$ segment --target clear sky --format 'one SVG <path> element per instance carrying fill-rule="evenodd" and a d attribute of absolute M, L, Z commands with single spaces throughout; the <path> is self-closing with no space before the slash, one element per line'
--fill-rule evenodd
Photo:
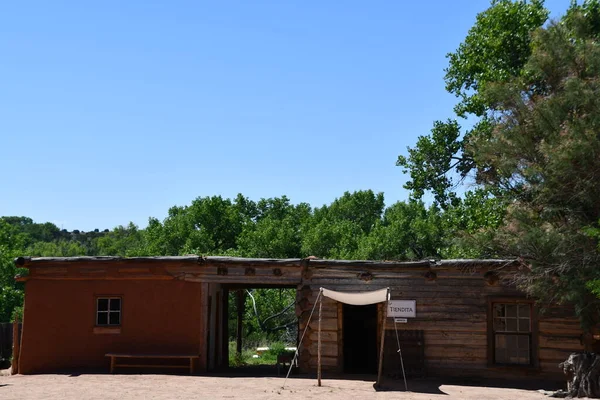
<path fill-rule="evenodd" d="M 488 7 L 489 0 L 375 1 L 131 1 L 21 1 L 3 2 L 0 13 L 0 215 L 26 215 L 38 222 L 50 221 L 66 229 L 104 229 L 132 222 L 145 227 L 149 215 L 163 220 L 170 206 L 188 204 L 198 196 L 243 194 L 253 199 L 286 195 L 295 203 L 306 202 L 318 207 L 348 191 L 367 189 L 385 193 L 387 205 L 407 198 L 402 170 L 394 165 L 398 156 L 431 128 L 433 120 L 450 118 L 455 98 L 444 91 L 445 53 L 455 50 L 473 24 L 477 13 Z M 564 12 L 570 0 L 546 1 L 553 14 Z"/>

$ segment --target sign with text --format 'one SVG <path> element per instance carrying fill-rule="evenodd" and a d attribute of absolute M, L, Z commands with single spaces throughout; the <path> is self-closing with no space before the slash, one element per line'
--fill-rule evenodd
<path fill-rule="evenodd" d="M 389 303 L 388 313 L 388 317 L 401 318 L 416 318 L 416 300 L 390 300 Z"/>

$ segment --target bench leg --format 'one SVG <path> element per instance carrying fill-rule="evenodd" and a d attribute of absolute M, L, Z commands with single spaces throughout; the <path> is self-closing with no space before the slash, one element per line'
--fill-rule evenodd
<path fill-rule="evenodd" d="M 193 375 L 193 358 L 190 357 L 190 363 L 189 367 L 190 371 L 190 375 Z"/>
<path fill-rule="evenodd" d="M 114 361 L 116 361 L 114 356 L 109 357 L 111 358 L 110 373 L 113 374 L 114 372 L 116 362 Z"/>

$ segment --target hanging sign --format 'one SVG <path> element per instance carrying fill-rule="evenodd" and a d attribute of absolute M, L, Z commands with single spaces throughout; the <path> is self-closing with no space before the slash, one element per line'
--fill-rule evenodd
<path fill-rule="evenodd" d="M 407 323 L 407 318 L 394 318 L 394 322 L 397 323 Z"/>
<path fill-rule="evenodd" d="M 388 308 L 388 317 L 401 318 L 416 318 L 416 300 L 390 300 Z"/>

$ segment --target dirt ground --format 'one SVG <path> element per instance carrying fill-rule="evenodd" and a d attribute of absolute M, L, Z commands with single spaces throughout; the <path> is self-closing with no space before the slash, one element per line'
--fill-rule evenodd
<path fill-rule="evenodd" d="M 51 399 L 71 400 L 90 399 L 247 399 L 298 399 L 341 400 L 370 398 L 379 399 L 412 399 L 416 400 L 435 399 L 446 400 L 453 399 L 476 400 L 500 399 L 513 400 L 539 400 L 548 398 L 534 389 L 548 389 L 543 387 L 526 389 L 519 389 L 488 386 L 472 386 L 426 381 L 409 381 L 409 392 L 403 392 L 403 384 L 390 386 L 384 391 L 375 391 L 373 387 L 374 380 L 355 380 L 323 379 L 323 387 L 317 387 L 315 379 L 293 377 L 287 380 L 285 388 L 282 390 L 283 378 L 269 377 L 254 378 L 244 377 L 227 377 L 160 375 L 147 374 L 135 375 L 81 374 L 83 375 L 30 375 L 0 376 L 0 399 L 38 400 Z"/>

